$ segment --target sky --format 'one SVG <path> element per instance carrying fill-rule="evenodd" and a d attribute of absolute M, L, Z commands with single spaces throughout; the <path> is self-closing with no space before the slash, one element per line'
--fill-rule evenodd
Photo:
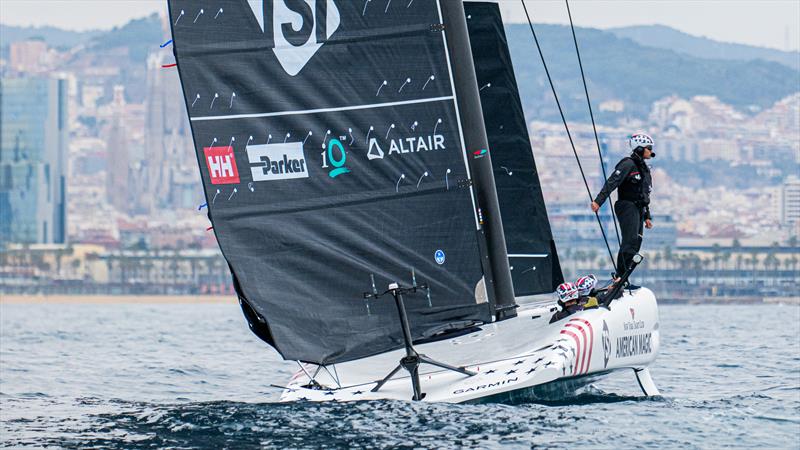
<path fill-rule="evenodd" d="M 602 29 L 635 25 L 665 25 L 693 35 L 708 37 L 719 41 L 740 43 L 785 50 L 800 50 L 800 0 L 573 0 L 570 4 L 575 25 Z M 130 20 L 158 12 L 166 12 L 166 0 L 0 0 L 0 23 L 11 25 L 49 25 L 71 30 L 106 29 L 122 25 Z M 568 23 L 564 2 L 560 0 L 528 0 L 526 4 L 535 22 L 562 24 Z M 497 0 L 502 6 L 505 20 L 511 22 L 526 22 L 519 0 Z"/>

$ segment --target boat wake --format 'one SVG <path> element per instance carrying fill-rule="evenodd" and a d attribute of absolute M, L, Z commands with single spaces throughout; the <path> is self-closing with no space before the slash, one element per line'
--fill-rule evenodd
<path fill-rule="evenodd" d="M 764 415 L 756 405 L 775 400 L 761 393 L 741 394 L 710 400 L 679 398 L 630 396 L 607 393 L 591 384 L 573 392 L 545 399 L 533 397 L 522 403 L 455 404 L 399 401 L 256 403 L 221 401 L 178 403 L 134 402 L 93 398 L 74 399 L 71 405 L 52 398 L 5 399 L 1 428 L 5 438 L 1 446 L 128 449 L 173 447 L 178 448 L 239 448 L 262 447 L 280 448 L 397 447 L 447 448 L 464 447 L 492 447 L 502 445 L 551 445 L 555 442 L 573 442 L 579 434 L 583 445 L 609 448 L 609 438 L 627 439 L 610 430 L 599 436 L 580 435 L 588 420 L 622 424 L 635 416 L 685 417 L 688 426 L 699 425 L 711 413 L 724 423 L 736 416 L 768 426 L 795 421 L 788 411 L 774 411 Z M 14 414 L 23 406 L 40 414 Z M 664 440 L 662 444 L 678 444 L 680 440 Z"/>

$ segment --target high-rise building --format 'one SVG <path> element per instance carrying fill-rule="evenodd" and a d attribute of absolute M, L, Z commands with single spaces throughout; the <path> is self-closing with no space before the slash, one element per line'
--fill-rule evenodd
<path fill-rule="evenodd" d="M 116 85 L 114 91 L 111 106 L 112 113 L 107 134 L 107 153 L 106 190 L 108 202 L 120 212 L 129 212 L 131 208 L 130 163 L 125 115 L 126 100 L 123 86 Z"/>
<path fill-rule="evenodd" d="M 64 243 L 66 239 L 66 184 L 68 140 L 68 85 L 65 79 L 46 77 L 29 77 L 25 78 L 0 78 L 0 243 Z"/>
<path fill-rule="evenodd" d="M 794 176 L 790 176 L 783 182 L 781 196 L 781 222 L 787 225 L 800 223 L 800 178 Z"/>

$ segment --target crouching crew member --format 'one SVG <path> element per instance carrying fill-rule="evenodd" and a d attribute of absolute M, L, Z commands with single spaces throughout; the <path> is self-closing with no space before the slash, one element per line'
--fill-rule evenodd
<path fill-rule="evenodd" d="M 576 288 L 578 289 L 579 299 L 578 304 L 584 308 L 582 309 L 588 309 L 597 308 L 599 304 L 594 292 L 594 289 L 597 283 L 597 277 L 593 274 L 585 276 L 578 279 L 575 283 Z"/>
<path fill-rule="evenodd" d="M 552 316 L 550 323 L 556 322 L 570 315 L 583 309 L 583 307 L 578 303 L 579 299 L 579 292 L 577 287 L 572 283 L 566 282 L 559 285 L 556 290 L 558 298 L 557 304 L 562 308 Z"/>
<path fill-rule="evenodd" d="M 631 155 L 622 159 L 616 166 L 614 171 L 605 183 L 602 189 L 591 204 L 592 211 L 597 212 L 601 206 L 614 190 L 618 188 L 618 199 L 614 206 L 614 210 L 618 219 L 621 230 L 621 243 L 617 259 L 615 278 L 619 278 L 624 274 L 641 247 L 643 236 L 643 226 L 649 229 L 653 227 L 649 208 L 652 185 L 651 171 L 645 161 L 654 157 L 653 140 L 650 136 L 642 133 L 631 135 L 629 142 L 632 151 Z"/>

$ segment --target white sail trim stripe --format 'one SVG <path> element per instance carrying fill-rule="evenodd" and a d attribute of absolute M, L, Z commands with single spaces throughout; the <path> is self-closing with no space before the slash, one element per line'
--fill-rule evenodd
<path fill-rule="evenodd" d="M 216 116 L 194 117 L 190 119 L 193 121 L 202 121 L 223 120 L 249 118 L 273 117 L 321 113 L 356 110 L 389 107 L 425 103 L 455 100 L 453 96 L 444 96 L 440 97 L 393 102 L 336 107 L 290 111 L 284 111 L 265 113 L 258 113 Z"/>
<path fill-rule="evenodd" d="M 508 254 L 509 259 L 513 257 L 517 258 L 545 258 L 549 256 L 548 254 Z"/>

